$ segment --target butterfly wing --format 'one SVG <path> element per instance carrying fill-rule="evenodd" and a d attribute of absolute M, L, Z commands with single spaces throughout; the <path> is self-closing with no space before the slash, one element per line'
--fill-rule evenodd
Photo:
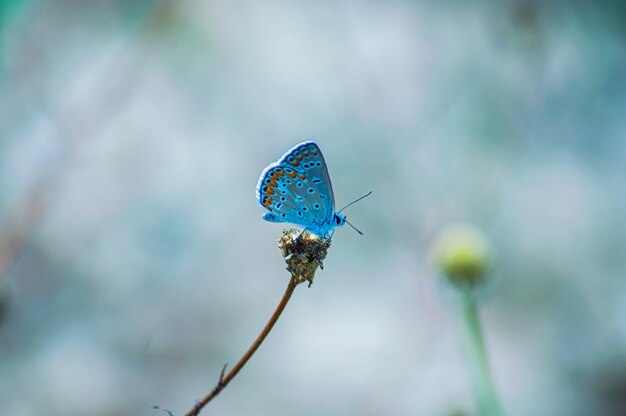
<path fill-rule="evenodd" d="M 257 200 L 269 212 L 264 215 L 264 219 L 271 222 L 286 222 L 308 227 L 316 228 L 316 225 L 322 223 L 325 218 L 322 209 L 322 198 L 317 199 L 307 191 L 311 188 L 309 179 L 303 174 L 289 167 L 275 164 L 266 169 L 260 179 L 257 189 Z"/>
<path fill-rule="evenodd" d="M 330 178 L 327 167 L 322 152 L 316 143 L 312 141 L 306 141 L 295 146 L 287 152 L 278 162 L 281 165 L 292 168 L 306 177 L 304 179 L 309 181 L 315 192 L 311 193 L 312 200 L 320 203 L 323 214 L 323 218 L 330 221 L 334 216 L 334 195 Z"/>
<path fill-rule="evenodd" d="M 314 142 L 308 141 L 297 145 L 291 149 L 277 162 L 267 167 L 262 173 L 257 186 L 257 201 L 270 212 L 265 214 L 264 219 L 274 222 L 288 222 L 306 227 L 315 232 L 320 225 L 332 222 L 334 215 L 334 198 L 331 183 L 323 156 L 318 146 Z"/>

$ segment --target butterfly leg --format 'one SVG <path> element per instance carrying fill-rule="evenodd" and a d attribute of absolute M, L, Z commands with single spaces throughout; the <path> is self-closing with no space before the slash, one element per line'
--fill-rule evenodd
<path fill-rule="evenodd" d="M 307 228 L 304 228 L 301 232 L 295 239 L 296 242 L 299 241 L 299 240 L 304 233 L 306 230 L 307 232 Z"/>

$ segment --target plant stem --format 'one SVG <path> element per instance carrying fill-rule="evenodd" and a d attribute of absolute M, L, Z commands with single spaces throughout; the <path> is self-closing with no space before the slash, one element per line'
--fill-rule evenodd
<path fill-rule="evenodd" d="M 225 375 L 226 366 L 223 367 L 218 383 L 212 390 L 189 411 L 184 416 L 197 416 L 203 407 L 205 406 L 225 388 L 228 384 L 238 373 L 247 362 L 251 358 L 270 332 L 283 311 L 299 282 L 296 276 L 292 275 L 284 294 L 271 317 L 259 335 L 243 356 L 229 372 Z"/>
<path fill-rule="evenodd" d="M 466 293 L 461 293 L 462 303 L 461 317 L 472 380 L 480 415 L 483 416 L 501 416 L 504 414 L 494 385 L 490 370 L 484 342 L 481 330 L 480 322 L 475 302 L 471 296 Z"/>

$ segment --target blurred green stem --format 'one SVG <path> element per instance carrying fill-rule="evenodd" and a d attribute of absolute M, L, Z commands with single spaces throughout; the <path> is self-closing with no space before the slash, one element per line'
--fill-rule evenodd
<path fill-rule="evenodd" d="M 466 293 L 461 294 L 462 299 L 461 320 L 463 330 L 472 380 L 475 394 L 479 410 L 481 416 L 502 416 L 504 413 L 501 407 L 491 374 L 488 361 L 481 329 L 478 311 L 474 300 L 470 294 Z"/>

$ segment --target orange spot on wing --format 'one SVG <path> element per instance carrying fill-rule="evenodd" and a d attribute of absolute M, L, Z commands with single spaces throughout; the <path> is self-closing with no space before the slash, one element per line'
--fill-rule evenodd
<path fill-rule="evenodd" d="M 291 178 L 295 178 L 297 175 L 298 174 L 294 171 L 286 175 L 289 176 Z"/>
<path fill-rule="evenodd" d="M 266 207 L 269 207 L 270 206 L 272 202 L 272 198 L 270 197 L 268 198 L 266 198 L 264 202 L 263 201 L 263 205 Z"/>
<path fill-rule="evenodd" d="M 273 180 L 272 180 L 266 184 L 273 187 L 275 187 L 277 186 L 277 183 Z"/>
<path fill-rule="evenodd" d="M 306 179 L 306 175 L 300 175 L 300 179 L 302 179 L 302 180 Z"/>
<path fill-rule="evenodd" d="M 284 176 L 285 174 L 285 172 L 284 171 L 280 171 L 276 173 L 280 176 Z"/>
<path fill-rule="evenodd" d="M 265 193 L 269 195 L 271 195 L 275 193 L 274 189 L 270 187 L 266 187 Z"/>
<path fill-rule="evenodd" d="M 278 174 L 279 173 L 275 172 L 271 175 L 271 179 L 274 180 L 278 179 Z"/>
<path fill-rule="evenodd" d="M 300 163 L 301 162 L 297 159 L 293 161 L 292 164 L 294 166 L 298 166 Z"/>

